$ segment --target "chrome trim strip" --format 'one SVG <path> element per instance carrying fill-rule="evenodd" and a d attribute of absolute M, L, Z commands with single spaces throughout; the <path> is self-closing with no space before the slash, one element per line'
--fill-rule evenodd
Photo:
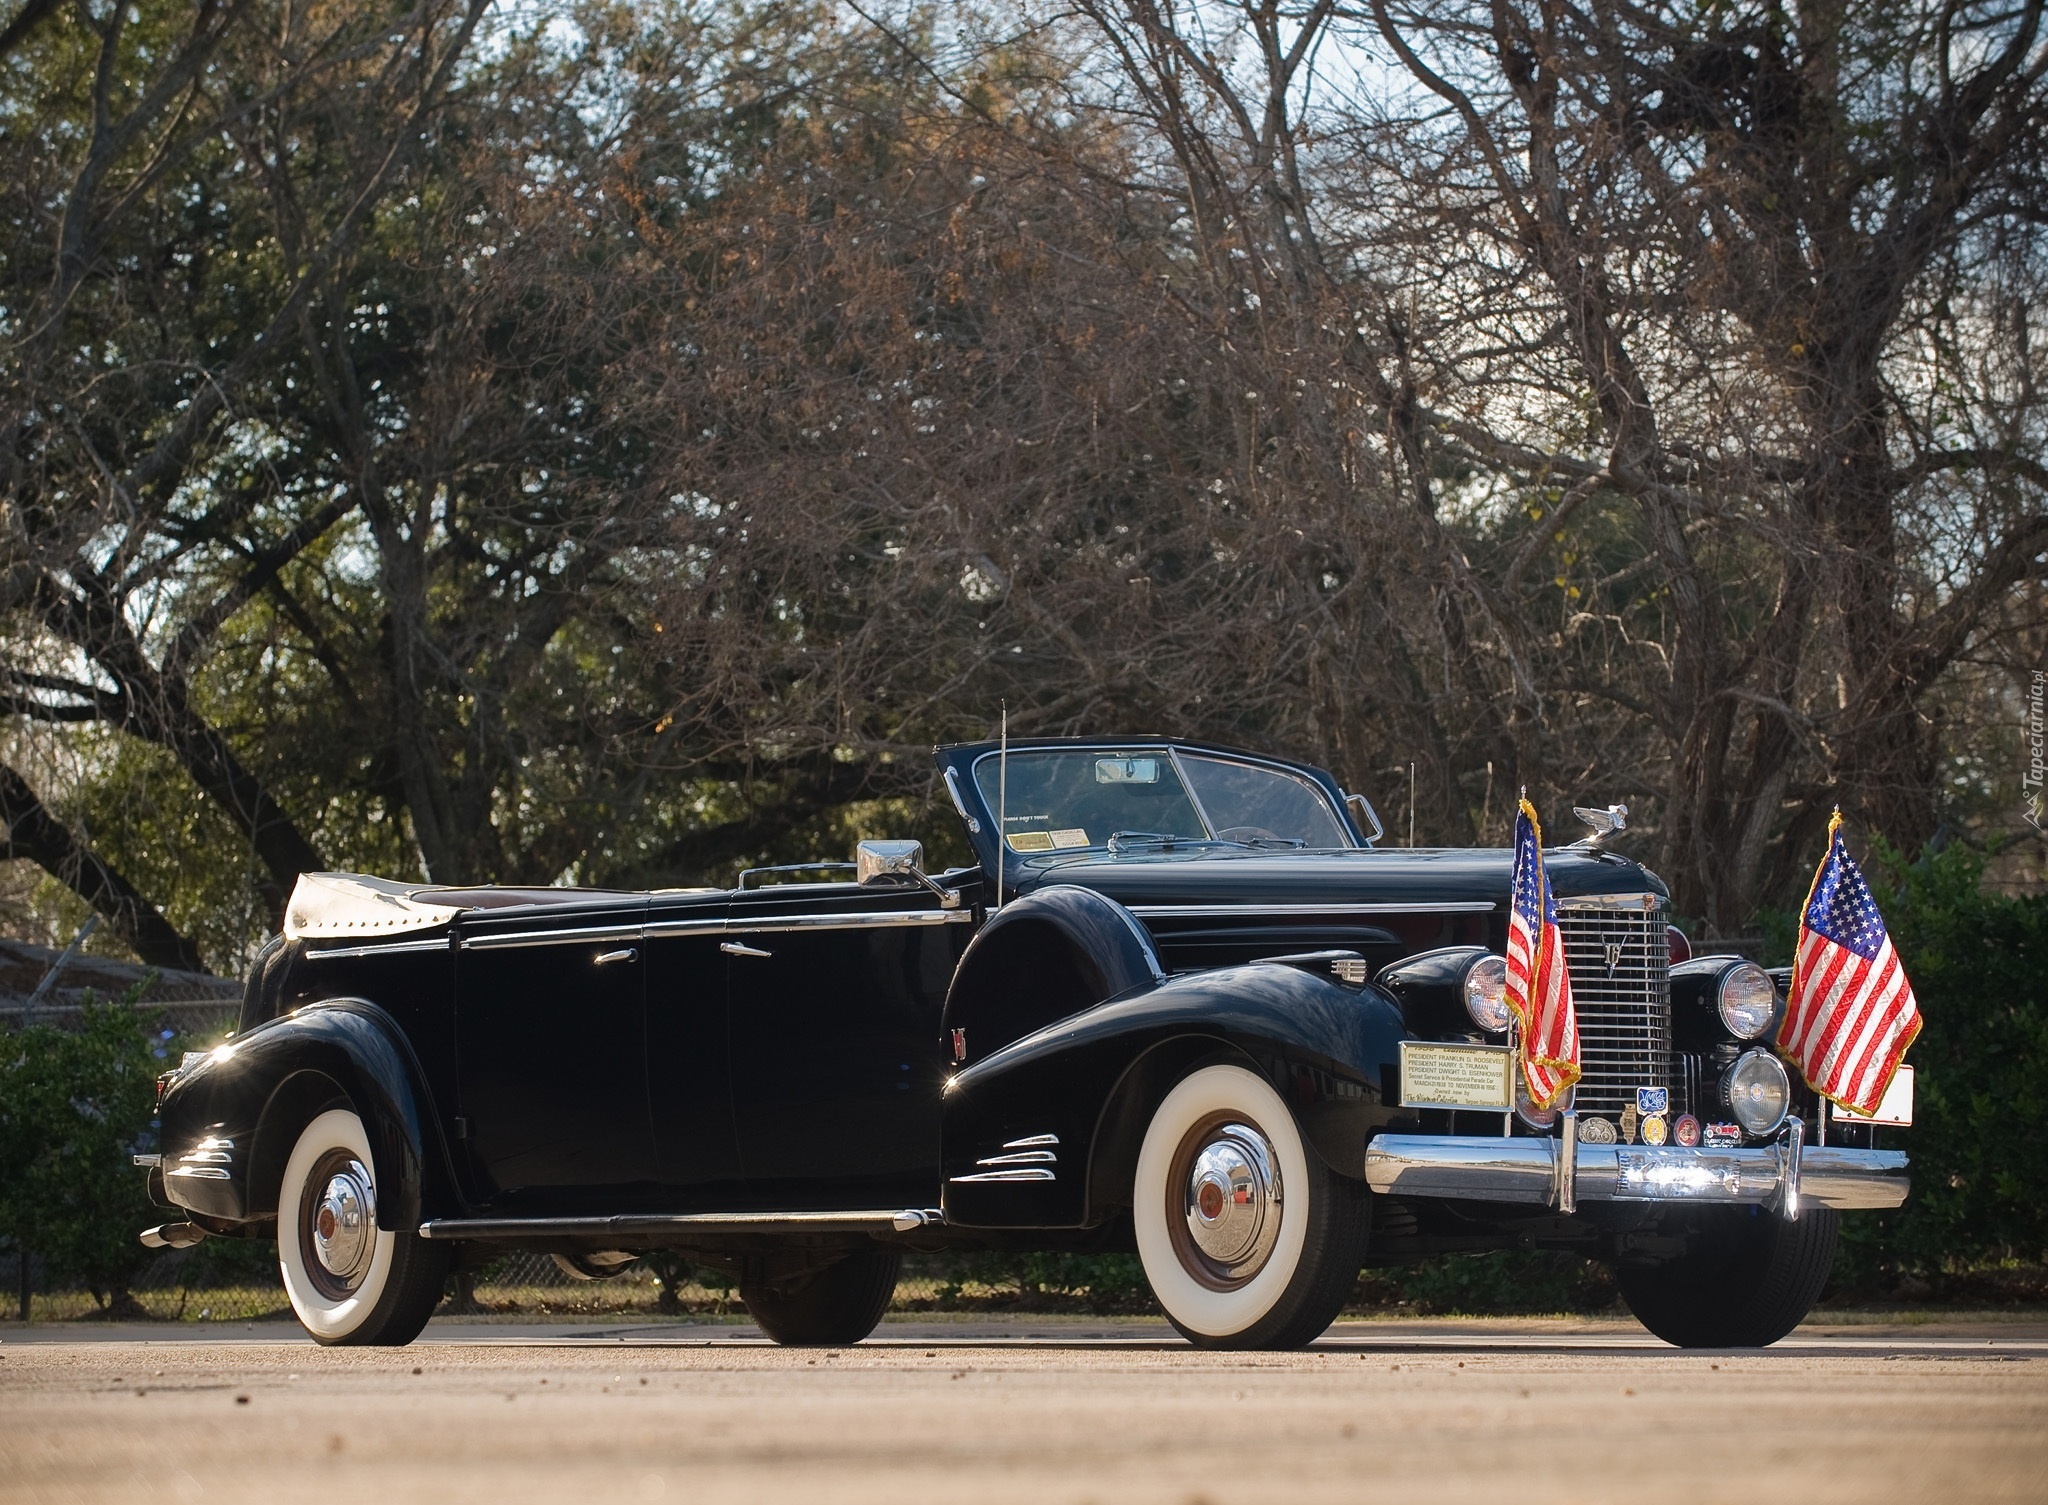
<path fill-rule="evenodd" d="M 167 1178 L 188 1178 L 226 1181 L 232 1179 L 230 1171 L 216 1166 L 192 1165 L 183 1165 L 166 1173 Z"/>
<path fill-rule="evenodd" d="M 1445 1198 L 1553 1205 L 1559 1180 L 1560 1141 L 1550 1138 L 1497 1138 L 1468 1136 L 1380 1135 L 1367 1144 L 1365 1176 L 1373 1191 L 1406 1197 Z M 1578 1201 L 1711 1202 L 1777 1206 L 1784 1192 L 1784 1152 L 1778 1147 L 1723 1149 L 1586 1144 L 1576 1143 L 1575 1188 Z M 1799 1158 L 1798 1193 L 1801 1201 L 1848 1210 L 1888 1209 L 1902 1205 L 1911 1187 L 1905 1152 L 1812 1147 Z"/>
<path fill-rule="evenodd" d="M 1335 915 L 1409 913 L 1493 912 L 1497 907 L 1493 901 L 1454 901 L 1450 902 L 1382 902 L 1293 904 L 1137 905 L 1128 906 L 1132 913 L 1141 917 L 1254 917 L 1300 915 Z"/>
<path fill-rule="evenodd" d="M 858 929 L 947 924 L 972 922 L 972 913 L 965 910 L 932 910 L 769 915 L 736 917 L 727 922 L 726 932 L 736 934 L 823 929 Z"/>
<path fill-rule="evenodd" d="M 1056 1134 L 1044 1133 L 1029 1136 L 1006 1142 L 1000 1147 L 1005 1150 L 1018 1150 L 1038 1148 L 1057 1147 L 1061 1141 Z"/>
<path fill-rule="evenodd" d="M 1618 909 L 1644 914 L 1651 914 L 1668 906 L 1668 900 L 1654 893 L 1638 892 L 1629 894 L 1587 895 L 1555 895 L 1555 901 L 1557 908 Z"/>
<path fill-rule="evenodd" d="M 643 935 L 649 939 L 723 934 L 727 924 L 724 916 L 718 918 L 652 921 L 643 926 Z"/>
<path fill-rule="evenodd" d="M 999 1154 L 979 1159 L 975 1164 L 985 1167 L 999 1167 L 1009 1165 L 1056 1164 L 1058 1157 L 1054 1151 L 1039 1149 Z"/>
<path fill-rule="evenodd" d="M 443 936 L 435 939 L 402 941 L 385 944 L 309 949 L 303 954 L 306 960 L 345 959 L 407 953 L 446 952 L 449 948 L 447 938 Z"/>
<path fill-rule="evenodd" d="M 968 811 L 959 785 L 956 770 L 949 765 L 944 771 L 943 779 L 954 807 L 966 826 L 970 834 L 979 834 L 981 830 L 980 821 Z"/>
<path fill-rule="evenodd" d="M 1057 1179 L 1056 1172 L 1041 1167 L 1000 1169 L 948 1178 L 950 1184 L 1038 1182 L 1051 1182 Z"/>
<path fill-rule="evenodd" d="M 464 950 L 484 950 L 555 945 L 590 944 L 641 939 L 644 927 L 637 923 L 629 925 L 549 930 L 489 933 L 478 935 L 462 934 L 461 945 Z"/>
<path fill-rule="evenodd" d="M 869 1232 L 896 1231 L 901 1209 L 836 1212 L 741 1212 L 546 1218 L 430 1219 L 417 1229 L 421 1238 L 444 1240 L 512 1240 L 532 1238 L 645 1235 L 652 1237 L 678 1233 Z"/>

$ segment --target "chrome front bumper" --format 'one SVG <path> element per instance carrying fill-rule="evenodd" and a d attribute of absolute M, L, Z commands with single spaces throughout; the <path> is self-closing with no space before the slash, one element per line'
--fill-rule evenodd
<path fill-rule="evenodd" d="M 1505 1138 L 1382 1134 L 1367 1143 L 1365 1177 L 1373 1191 L 1403 1197 L 1444 1198 L 1553 1206 L 1569 1213 L 1578 1201 L 1679 1202 L 1764 1205 L 1796 1219 L 1802 1202 L 1857 1211 L 1901 1206 L 1910 1189 L 1907 1156 L 1901 1151 L 1805 1146 L 1796 1132 L 1767 1147 L 1731 1149 L 1584 1144 L 1557 1138 Z"/>

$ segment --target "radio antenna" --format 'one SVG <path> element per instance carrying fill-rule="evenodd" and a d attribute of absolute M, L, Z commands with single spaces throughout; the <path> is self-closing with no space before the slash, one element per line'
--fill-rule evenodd
<path fill-rule="evenodd" d="M 994 908 L 999 910 L 1002 904 L 1003 882 L 1007 837 L 1006 812 L 1007 778 L 1007 704 L 1005 699 L 1001 705 L 999 768 L 999 797 Z"/>

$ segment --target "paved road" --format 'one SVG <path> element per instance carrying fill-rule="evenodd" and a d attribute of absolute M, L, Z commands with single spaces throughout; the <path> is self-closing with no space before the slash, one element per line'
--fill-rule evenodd
<path fill-rule="evenodd" d="M 1807 1328 L 1765 1353 L 1680 1353 L 1626 1323 L 1342 1323 L 1311 1351 L 1286 1355 L 1199 1354 L 1150 1323 L 1022 1322 L 885 1325 L 877 1339 L 847 1350 L 777 1350 L 743 1327 L 439 1326 L 408 1350 L 320 1350 L 273 1325 L 201 1330 L 0 1328 L 0 1501 L 355 1501 L 744 1502 L 1170 1502 L 1175 1505 L 1321 1501 L 1666 1503 L 2048 1501 L 2048 1325 Z"/>

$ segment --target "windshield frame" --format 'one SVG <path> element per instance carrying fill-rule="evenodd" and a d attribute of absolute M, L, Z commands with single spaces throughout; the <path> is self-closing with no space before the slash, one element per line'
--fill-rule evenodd
<path fill-rule="evenodd" d="M 1203 843 L 1241 851 L 1346 851 L 1367 849 L 1368 845 L 1355 840 L 1348 809 L 1318 779 L 1292 764 L 1237 752 L 1141 739 L 1084 743 L 1036 744 L 1010 749 L 1010 758 L 1053 754 L 1166 756 L 1204 828 L 1200 834 L 1189 833 L 1181 837 L 1185 844 Z M 1183 752 L 1189 756 L 1251 768 L 1304 785 L 1324 804 L 1344 841 L 1341 847 L 1260 847 L 1222 838 L 1184 766 Z M 1004 757 L 1001 748 L 980 752 L 967 764 L 967 781 L 993 819 L 996 850 L 1002 860 L 1030 863 L 1108 853 L 1107 840 L 1045 853 L 1021 852 L 1011 847 L 1001 827 L 1002 816 L 980 781 L 983 763 Z"/>

